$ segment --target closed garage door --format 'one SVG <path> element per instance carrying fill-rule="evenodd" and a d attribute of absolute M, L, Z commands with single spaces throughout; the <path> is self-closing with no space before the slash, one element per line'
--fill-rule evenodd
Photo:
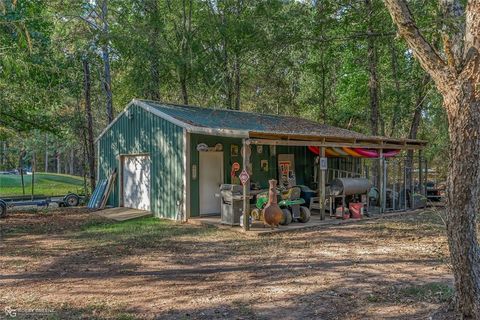
<path fill-rule="evenodd" d="M 143 155 L 141 156 L 124 156 L 123 175 L 123 203 L 125 207 L 133 208 L 150 211 L 150 160 L 149 156 Z"/>

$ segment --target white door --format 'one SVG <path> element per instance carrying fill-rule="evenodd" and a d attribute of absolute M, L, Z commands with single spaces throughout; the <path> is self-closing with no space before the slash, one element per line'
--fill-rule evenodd
<path fill-rule="evenodd" d="M 134 208 L 144 210 L 150 210 L 150 160 L 149 156 L 124 156 L 123 175 L 123 203 L 124 207 Z"/>
<path fill-rule="evenodd" d="M 200 215 L 209 215 L 220 214 L 221 208 L 221 198 L 214 195 L 220 193 L 220 186 L 223 182 L 223 152 L 200 152 L 199 163 L 199 178 L 200 200 Z"/>

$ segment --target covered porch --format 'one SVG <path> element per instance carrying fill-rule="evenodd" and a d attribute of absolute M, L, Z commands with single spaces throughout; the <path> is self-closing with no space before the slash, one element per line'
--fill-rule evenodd
<path fill-rule="evenodd" d="M 248 137 L 242 140 L 242 185 L 243 212 L 249 213 L 243 215 L 243 231 L 255 229 L 257 233 L 262 231 L 263 226 L 255 222 L 249 223 L 253 205 L 255 208 L 255 197 L 259 192 L 251 182 L 249 172 L 252 172 L 251 149 L 260 146 L 269 148 L 286 147 L 295 149 L 302 148 L 314 155 L 312 163 L 304 162 L 302 168 L 297 166 L 296 170 L 313 171 L 313 182 L 311 186 L 316 193 L 305 205 L 310 209 L 312 216 L 308 223 L 296 223 L 290 226 L 282 226 L 279 230 L 291 230 L 338 223 L 344 223 L 345 215 L 340 220 L 336 215 L 336 209 L 340 206 L 343 210 L 348 207 L 350 202 L 361 203 L 365 210 L 365 218 L 374 218 L 396 212 L 412 211 L 425 205 L 424 198 L 426 194 L 427 170 L 427 162 L 422 155 L 422 149 L 426 146 L 426 141 L 406 139 L 394 139 L 382 137 L 348 137 L 342 135 L 288 134 L 257 132 L 250 131 Z M 369 180 L 372 188 L 365 194 L 344 194 L 339 197 L 330 190 L 330 184 L 340 178 Z M 281 185 L 283 176 L 280 161 L 277 179 Z M 292 173 L 286 172 L 288 180 Z"/>

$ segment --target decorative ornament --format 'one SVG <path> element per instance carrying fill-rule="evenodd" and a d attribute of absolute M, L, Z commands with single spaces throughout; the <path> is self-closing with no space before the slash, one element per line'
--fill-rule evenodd
<path fill-rule="evenodd" d="M 277 185 L 277 181 L 272 179 L 273 180 L 269 180 L 269 199 L 267 204 L 264 209 L 263 213 L 264 217 L 264 220 L 272 229 L 278 226 L 286 217 L 284 219 L 284 214 L 281 209 L 278 205 L 277 200 L 277 191 L 276 187 Z"/>
<path fill-rule="evenodd" d="M 239 177 L 242 184 L 243 185 L 245 185 L 248 181 L 250 177 L 247 171 L 245 169 L 240 173 Z"/>
<path fill-rule="evenodd" d="M 203 143 L 199 143 L 197 146 L 196 150 L 200 152 L 204 152 L 208 151 L 209 148 L 207 144 Z"/>
<path fill-rule="evenodd" d="M 250 158 L 251 154 L 251 149 L 249 145 L 246 145 L 242 147 L 241 150 L 242 157 Z"/>

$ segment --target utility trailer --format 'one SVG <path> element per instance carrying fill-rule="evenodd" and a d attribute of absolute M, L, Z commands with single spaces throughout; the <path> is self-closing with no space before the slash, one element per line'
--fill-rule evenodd
<path fill-rule="evenodd" d="M 59 207 L 71 207 L 78 206 L 80 202 L 81 197 L 74 193 L 69 193 L 64 196 L 57 196 L 49 197 L 45 196 L 23 197 L 14 197 L 4 198 L 0 199 L 0 219 L 6 216 L 8 208 L 27 206 L 48 207 L 52 203 L 57 203 Z"/>

